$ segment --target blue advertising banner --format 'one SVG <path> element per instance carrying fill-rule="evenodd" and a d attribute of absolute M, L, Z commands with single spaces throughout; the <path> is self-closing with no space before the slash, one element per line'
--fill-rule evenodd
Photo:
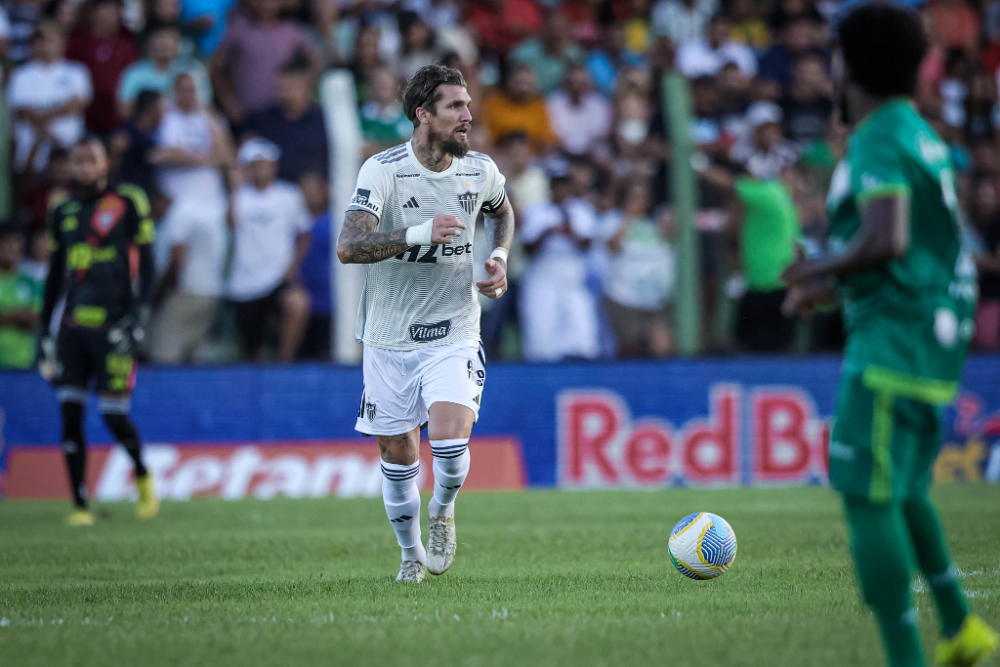
<path fill-rule="evenodd" d="M 823 483 L 826 476 L 826 453 L 839 369 L 839 357 L 789 358 L 781 357 L 551 365 L 494 364 L 489 367 L 481 416 L 474 438 L 503 438 L 519 444 L 528 485 L 573 488 L 702 485 Z M 230 444 L 321 440 L 375 447 L 353 431 L 362 384 L 360 368 L 320 365 L 165 368 L 141 369 L 132 411 L 147 443 Z M 959 399 L 946 413 L 946 446 L 938 462 L 939 479 L 1000 479 L 1000 356 L 975 356 L 970 360 Z M 53 391 L 34 373 L 0 373 L 0 441 L 15 452 L 59 443 L 59 414 Z M 110 442 L 94 403 L 87 413 L 87 432 L 92 443 Z"/>

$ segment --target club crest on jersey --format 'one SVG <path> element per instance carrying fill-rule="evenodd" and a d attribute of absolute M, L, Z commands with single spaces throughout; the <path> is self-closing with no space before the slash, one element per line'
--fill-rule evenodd
<path fill-rule="evenodd" d="M 117 224 L 124 214 L 126 209 L 124 201 L 119 197 L 115 195 L 108 195 L 101 199 L 94 211 L 91 222 L 92 229 L 102 236 L 107 235 L 110 230 Z"/>
<path fill-rule="evenodd" d="M 458 199 L 463 210 L 469 215 L 471 215 L 475 209 L 479 193 L 471 193 L 458 194 Z"/>

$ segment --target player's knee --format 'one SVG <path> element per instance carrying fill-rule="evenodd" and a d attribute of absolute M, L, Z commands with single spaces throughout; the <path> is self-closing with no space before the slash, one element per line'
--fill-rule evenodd
<path fill-rule="evenodd" d="M 381 451 L 381 457 L 384 462 L 399 465 L 411 465 L 419 460 L 419 442 L 418 437 L 412 437 L 412 433 L 398 436 L 377 436 L 378 443 Z"/>
<path fill-rule="evenodd" d="M 469 408 L 462 405 L 447 403 L 435 403 L 431 408 L 428 435 L 431 440 L 439 440 L 466 439 L 470 438 L 476 417 L 474 412 Z"/>
<path fill-rule="evenodd" d="M 288 288 L 283 297 L 283 302 L 286 316 L 292 316 L 301 317 L 306 315 L 310 312 L 311 306 L 311 300 L 310 296 L 306 290 L 300 287 Z"/>

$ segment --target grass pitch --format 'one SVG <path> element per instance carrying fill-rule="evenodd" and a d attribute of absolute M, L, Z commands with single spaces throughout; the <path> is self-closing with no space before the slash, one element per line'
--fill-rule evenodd
<path fill-rule="evenodd" d="M 212 665 L 320 665 L 439 666 L 478 665 L 739 666 L 883 665 L 874 622 L 858 599 L 837 499 L 828 489 L 488 494 L 463 494 L 458 507 L 459 554 L 450 572 L 413 587 L 394 583 L 399 556 L 380 499 L 166 502 L 157 520 L 141 524 L 126 503 L 102 507 L 104 518 L 92 529 L 67 529 L 61 523 L 69 507 L 63 503 L 0 503 L 0 664 L 21 667 L 32 665 Z M 974 607 L 992 624 L 1000 625 L 1000 486 L 941 486 L 935 493 Z M 732 524 L 740 543 L 734 568 L 714 582 L 691 582 L 672 569 L 665 549 L 669 532 L 679 518 L 699 509 L 719 513 Z M 932 646 L 937 626 L 930 597 L 915 585 L 927 647 Z"/>

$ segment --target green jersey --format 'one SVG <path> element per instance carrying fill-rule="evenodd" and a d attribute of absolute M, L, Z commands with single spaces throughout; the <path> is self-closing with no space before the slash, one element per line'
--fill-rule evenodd
<path fill-rule="evenodd" d="M 10 273 L 0 272 L 0 314 L 9 315 L 24 311 L 38 313 L 41 309 L 43 287 L 41 282 L 20 271 L 16 270 Z M 14 326 L 0 326 L 0 368 L 29 368 L 33 365 L 35 357 L 35 332 Z"/>
<path fill-rule="evenodd" d="M 844 373 L 863 373 L 867 385 L 932 403 L 945 404 L 953 398 L 974 326 L 973 317 L 977 293 L 975 268 L 971 255 L 962 247 L 958 218 L 958 202 L 948 149 L 908 99 L 897 99 L 884 104 L 858 125 L 848 144 L 848 153 L 833 173 L 828 200 L 830 252 L 844 252 L 860 225 L 859 208 L 875 197 L 902 194 L 910 199 L 910 246 L 904 255 L 875 270 L 841 276 L 838 284 L 848 337 Z"/>
<path fill-rule="evenodd" d="M 786 286 L 780 277 L 783 272 L 794 259 L 796 241 L 801 235 L 798 212 L 787 188 L 781 180 L 762 180 L 746 177 L 736 179 L 735 187 L 743 208 L 740 243 L 744 274 L 750 291 L 763 292 L 781 290 Z"/>

